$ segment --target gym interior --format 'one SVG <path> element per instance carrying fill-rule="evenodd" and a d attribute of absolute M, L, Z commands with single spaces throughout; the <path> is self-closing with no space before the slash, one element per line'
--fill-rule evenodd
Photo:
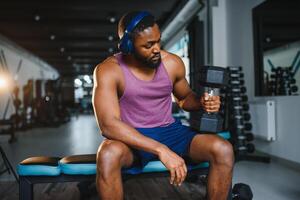
<path fill-rule="evenodd" d="M 27 158 L 38 157 L 50 157 L 61 158 L 74 155 L 94 155 L 103 139 L 95 118 L 92 102 L 93 87 L 94 83 L 93 72 L 97 64 L 101 63 L 105 58 L 118 52 L 118 43 L 117 24 L 122 15 L 133 10 L 147 10 L 155 16 L 161 31 L 161 48 L 180 56 L 186 68 L 186 78 L 193 90 L 200 96 L 204 89 L 199 73 L 206 66 L 218 66 L 226 69 L 227 81 L 223 85 L 210 87 L 217 87 L 222 102 L 220 111 L 222 131 L 229 133 L 228 139 L 234 147 L 235 161 L 232 184 L 232 199 L 279 200 L 300 199 L 300 125 L 299 121 L 300 105 L 299 88 L 300 78 L 300 1 L 258 0 L 181 0 L 124 1 L 120 0 L 100 1 L 42 1 L 30 0 L 26 1 L 6 0 L 1 2 L 0 11 L 0 181 L 0 199 L 6 200 L 27 199 L 98 199 L 94 183 L 95 175 L 40 175 L 22 175 L 19 164 Z M 206 199 L 206 174 L 196 173 L 189 176 L 179 188 L 168 183 L 169 174 L 151 172 L 151 176 L 133 177 L 124 183 L 125 199 L 129 200 L 138 199 L 144 200 L 165 199 Z M 173 101 L 172 115 L 187 125 L 198 129 L 201 125 L 201 112 L 185 112 Z"/>

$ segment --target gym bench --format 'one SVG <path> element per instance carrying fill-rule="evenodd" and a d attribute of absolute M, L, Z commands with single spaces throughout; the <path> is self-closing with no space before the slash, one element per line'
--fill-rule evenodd
<path fill-rule="evenodd" d="M 41 183 L 77 182 L 91 182 L 95 181 L 96 173 L 96 154 L 89 154 L 87 155 L 75 155 L 62 158 L 54 157 L 31 157 L 26 159 L 19 163 L 17 169 L 19 176 L 19 200 L 33 200 L 34 195 L 33 192 L 33 188 L 34 184 Z M 169 176 L 169 172 L 160 161 L 151 161 L 143 168 L 142 173 L 136 174 L 132 168 L 122 169 L 122 174 L 123 182 L 133 178 L 143 178 L 164 177 Z M 209 162 L 204 162 L 196 165 L 187 165 L 188 171 L 188 176 L 197 175 L 208 175 Z M 217 134 L 225 139 L 230 139 L 230 132 L 222 132 Z M 231 199 L 231 188 L 228 197 L 228 199 Z"/>

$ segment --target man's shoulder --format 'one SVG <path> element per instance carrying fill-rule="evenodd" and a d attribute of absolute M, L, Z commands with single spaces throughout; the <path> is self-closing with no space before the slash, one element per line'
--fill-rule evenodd
<path fill-rule="evenodd" d="M 94 70 L 94 75 L 99 78 L 99 77 L 106 76 L 111 76 L 117 74 L 120 70 L 119 64 L 117 58 L 114 56 L 110 56 L 96 66 Z"/>
<path fill-rule="evenodd" d="M 161 54 L 162 58 L 162 62 L 166 65 L 166 64 L 172 66 L 176 67 L 181 66 L 182 66 L 183 62 L 181 58 L 175 54 L 171 53 L 172 52 L 162 51 Z"/>

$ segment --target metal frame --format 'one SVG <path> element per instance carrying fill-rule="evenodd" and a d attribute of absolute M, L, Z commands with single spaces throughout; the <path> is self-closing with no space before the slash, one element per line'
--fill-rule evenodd
<path fill-rule="evenodd" d="M 71 175 L 61 174 L 58 176 L 19 176 L 20 183 L 19 186 L 19 200 L 33 200 L 34 198 L 33 185 L 39 183 L 48 183 L 69 182 L 75 182 L 94 181 L 96 177 L 96 175 Z M 131 175 L 133 174 L 122 174 L 123 182 L 135 178 L 146 178 L 161 177 L 165 177 L 169 176 L 169 171 L 164 171 L 166 172 L 160 172 L 146 173 Z M 191 170 L 189 171 L 188 176 L 197 175 L 207 175 L 208 173 L 209 168 L 199 168 L 201 169 L 197 169 Z M 231 196 L 231 191 L 230 189 L 230 195 L 228 196 Z"/>

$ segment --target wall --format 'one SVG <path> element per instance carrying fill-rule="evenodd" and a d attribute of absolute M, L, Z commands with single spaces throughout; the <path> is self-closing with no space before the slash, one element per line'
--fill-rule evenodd
<path fill-rule="evenodd" d="M 263 0 L 219 0 L 218 5 L 212 9 L 213 25 L 213 56 L 213 65 L 234 66 L 243 66 L 245 77 L 245 83 L 247 88 L 247 92 L 250 101 L 258 101 L 270 99 L 275 100 L 276 104 L 276 131 L 278 140 L 273 142 L 266 142 L 258 140 L 255 140 L 255 144 L 257 149 L 275 156 L 299 163 L 300 163 L 300 145 L 298 145 L 300 138 L 299 130 L 300 130 L 299 116 L 300 110 L 300 96 L 266 97 L 254 97 L 254 82 L 255 84 L 254 69 L 253 38 L 252 33 L 252 8 L 253 8 L 263 2 Z"/>
<path fill-rule="evenodd" d="M 0 35 L 0 50 L 3 50 L 7 64 L 9 72 L 8 73 L 11 78 L 16 80 L 16 84 L 19 86 L 20 90 L 19 96 L 22 101 L 23 94 L 22 87 L 27 83 L 28 79 L 35 79 L 33 80 L 40 79 L 44 80 L 51 79 L 57 79 L 59 76 L 58 71 L 40 59 L 33 55 L 29 52 L 15 44 L 11 41 L 4 37 Z M 0 95 L 0 119 L 3 119 L 3 114 L 9 98 L 10 94 L 7 92 L 2 92 Z M 14 108 L 11 102 L 8 107 L 8 111 L 6 115 L 6 119 L 10 117 L 10 115 L 14 112 Z M 22 63 L 20 70 L 18 74 L 16 74 L 18 66 L 21 59 Z M 3 72 L 3 66 L 0 66 L 0 73 Z"/>

